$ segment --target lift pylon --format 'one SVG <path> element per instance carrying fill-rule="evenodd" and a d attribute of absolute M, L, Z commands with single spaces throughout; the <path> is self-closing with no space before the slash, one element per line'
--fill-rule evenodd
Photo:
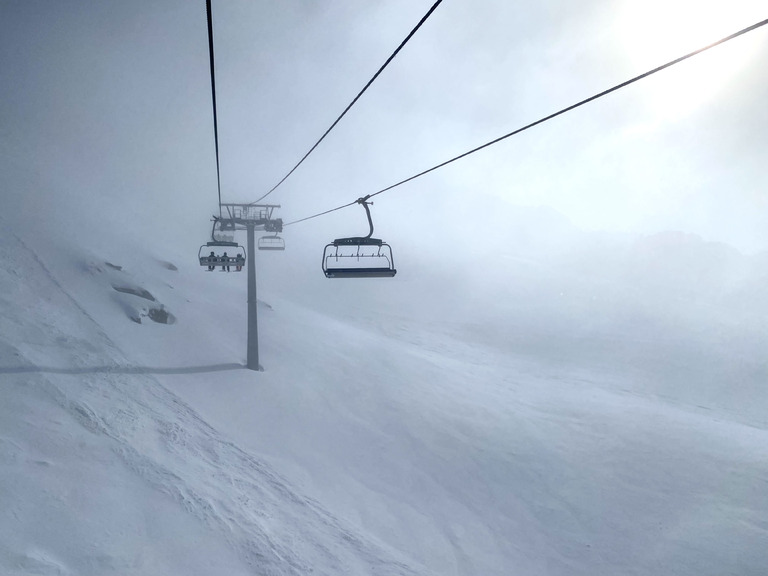
<path fill-rule="evenodd" d="M 281 219 L 272 218 L 274 210 L 281 207 L 277 205 L 268 205 L 227 203 L 221 205 L 220 217 L 214 216 L 214 233 L 218 227 L 219 232 L 232 234 L 236 231 L 246 230 L 247 234 L 247 246 L 250 257 L 245 263 L 245 250 L 243 250 L 243 260 L 247 267 L 248 295 L 247 302 L 248 306 L 247 321 L 247 368 L 256 371 L 260 371 L 258 344 L 258 334 L 257 299 L 255 261 L 255 230 L 261 230 L 277 234 L 282 231 L 283 224 Z M 217 245 L 225 245 L 240 246 L 234 242 L 217 240 L 212 232 L 212 241 L 206 244 L 205 248 Z M 199 252 L 198 256 L 201 265 L 210 265 L 209 261 Z"/>

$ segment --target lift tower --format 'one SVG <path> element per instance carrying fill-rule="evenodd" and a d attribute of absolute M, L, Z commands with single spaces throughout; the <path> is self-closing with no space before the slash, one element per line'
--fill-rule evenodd
<path fill-rule="evenodd" d="M 260 370 L 258 346 L 257 295 L 256 285 L 255 244 L 254 234 L 255 230 L 260 230 L 277 233 L 282 232 L 282 219 L 272 219 L 273 210 L 280 208 L 280 205 L 221 203 L 222 214 L 218 220 L 220 232 L 243 230 L 247 231 L 247 249 L 249 257 L 246 263 L 247 269 L 248 292 L 247 297 L 248 309 L 247 318 L 247 368 L 256 371 Z"/>

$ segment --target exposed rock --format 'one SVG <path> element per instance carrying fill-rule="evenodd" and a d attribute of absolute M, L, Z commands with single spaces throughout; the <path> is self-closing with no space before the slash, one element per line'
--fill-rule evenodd
<path fill-rule="evenodd" d="M 164 308 L 164 305 L 159 308 L 150 308 L 148 312 L 149 318 L 155 322 L 165 324 L 171 324 L 175 323 L 176 319 L 174 315 L 173 315 Z"/>
<path fill-rule="evenodd" d="M 121 286 L 112 284 L 114 290 L 118 291 L 118 292 L 131 294 L 145 299 L 151 301 L 156 301 L 155 297 L 148 291 L 142 288 L 135 286 Z"/>

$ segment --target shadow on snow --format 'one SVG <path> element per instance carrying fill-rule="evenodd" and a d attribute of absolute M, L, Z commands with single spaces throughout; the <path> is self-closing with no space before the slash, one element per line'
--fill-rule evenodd
<path fill-rule="evenodd" d="M 94 374 L 98 373 L 117 374 L 137 374 L 141 375 L 162 374 L 188 374 L 238 370 L 247 368 L 246 364 L 236 363 L 225 363 L 203 366 L 177 367 L 158 367 L 124 366 L 117 365 L 107 366 L 61 368 L 41 366 L 30 366 L 0 367 L 0 374 L 44 373 L 59 374 Z"/>

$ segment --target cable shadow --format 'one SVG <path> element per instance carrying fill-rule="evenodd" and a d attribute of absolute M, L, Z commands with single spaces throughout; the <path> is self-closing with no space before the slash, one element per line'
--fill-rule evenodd
<path fill-rule="evenodd" d="M 224 363 L 204 366 L 178 367 L 153 367 L 131 366 L 103 366 L 68 368 L 61 368 L 41 366 L 30 366 L 0 367 L 0 374 L 48 373 L 53 374 L 68 374 L 72 375 L 89 374 L 132 374 L 136 375 L 185 374 L 194 374 L 247 369 L 247 365 L 239 363 Z"/>

